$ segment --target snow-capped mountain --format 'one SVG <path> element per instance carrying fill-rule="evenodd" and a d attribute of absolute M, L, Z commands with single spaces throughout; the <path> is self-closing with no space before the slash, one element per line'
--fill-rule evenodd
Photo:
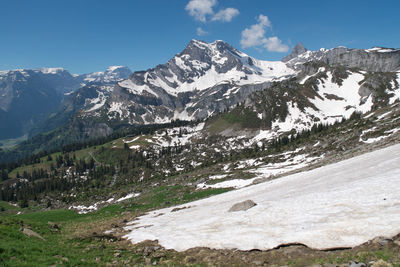
<path fill-rule="evenodd" d="M 242 121 L 251 121 L 253 130 L 259 131 L 252 141 L 269 140 L 285 133 L 294 133 L 309 130 L 316 124 L 332 124 L 344 118 L 348 118 L 355 112 L 364 114 L 381 107 L 393 105 L 400 100 L 400 49 L 374 48 L 365 50 L 359 49 L 350 49 L 341 47 L 332 49 L 321 49 L 317 51 L 309 51 L 300 44 L 294 48 L 292 53 L 283 59 L 287 66 L 296 71 L 292 78 L 273 83 L 247 97 L 243 105 L 229 112 L 235 116 L 248 116 Z M 239 135 L 228 129 L 220 133 L 224 135 Z M 249 124 L 241 126 L 246 128 Z"/>
<path fill-rule="evenodd" d="M 136 72 L 127 79 L 117 83 L 105 105 L 97 110 L 86 110 L 94 115 L 106 114 L 109 120 L 121 120 L 133 124 L 146 124 L 167 122 L 176 119 L 195 119 L 204 118 L 222 111 L 243 100 L 252 92 L 262 89 L 268 83 L 281 80 L 295 74 L 295 71 L 282 62 L 273 62 L 257 60 L 241 52 L 222 41 L 216 41 L 212 43 L 206 43 L 202 41 L 192 40 L 183 51 L 175 56 L 165 64 L 160 65 L 146 71 Z"/>

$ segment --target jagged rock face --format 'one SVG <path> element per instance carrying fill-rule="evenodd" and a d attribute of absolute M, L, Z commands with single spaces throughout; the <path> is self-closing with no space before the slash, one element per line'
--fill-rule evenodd
<path fill-rule="evenodd" d="M 306 51 L 293 58 L 287 62 L 287 65 L 295 69 L 302 69 L 305 62 L 323 62 L 328 65 L 335 66 L 343 66 L 349 68 L 356 68 L 367 71 L 376 72 L 394 72 L 400 70 L 400 49 L 374 48 L 365 50 L 359 49 L 351 49 L 343 47 L 328 49 L 330 50 L 323 49 L 316 51 Z"/>

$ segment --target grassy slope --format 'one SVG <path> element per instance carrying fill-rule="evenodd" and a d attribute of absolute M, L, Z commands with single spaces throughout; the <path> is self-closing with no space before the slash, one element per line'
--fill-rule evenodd
<path fill-rule="evenodd" d="M 139 256 L 126 249 L 127 243 L 103 234 L 105 230 L 111 229 L 114 225 L 120 223 L 122 219 L 132 220 L 135 216 L 147 211 L 188 202 L 228 191 L 228 189 L 211 189 L 192 192 L 183 186 L 175 185 L 154 188 L 150 193 L 144 195 L 137 199 L 126 201 L 125 203 L 108 206 L 96 212 L 81 215 L 72 210 L 61 210 L 39 211 L 18 208 L 0 201 L 0 208 L 2 208 L 0 223 L 0 266 L 3 262 L 7 266 L 49 266 L 55 264 L 69 265 L 73 266 L 80 265 L 84 266 L 105 265 L 110 262 L 119 265 L 136 263 Z M 34 237 L 27 237 L 21 231 L 22 227 L 28 227 L 42 236 L 45 240 Z M 56 223 L 61 230 L 54 229 L 50 223 Z M 24 213 L 17 215 L 18 212 Z"/>

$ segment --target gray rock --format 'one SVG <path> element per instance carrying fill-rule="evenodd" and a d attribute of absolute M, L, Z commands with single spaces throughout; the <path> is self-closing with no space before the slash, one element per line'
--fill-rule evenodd
<path fill-rule="evenodd" d="M 366 264 L 361 262 L 353 261 L 352 260 L 349 264 L 349 267 L 366 267 Z"/>
<path fill-rule="evenodd" d="M 233 205 L 228 211 L 231 212 L 241 211 L 245 211 L 257 205 L 256 203 L 251 200 L 245 200 L 247 201 L 240 202 Z"/>
<path fill-rule="evenodd" d="M 388 243 L 394 241 L 391 238 L 379 236 L 379 237 L 374 238 L 371 242 L 374 244 L 379 244 L 380 246 L 384 246 L 388 244 Z"/>
<path fill-rule="evenodd" d="M 45 240 L 41 235 L 37 233 L 32 230 L 27 228 L 23 228 L 22 231 L 22 233 L 26 235 L 26 236 L 33 237 L 31 236 L 36 237 L 40 239 Z"/>
<path fill-rule="evenodd" d="M 393 72 L 400 69 L 400 49 L 388 49 L 382 50 L 388 52 L 380 52 L 379 50 L 371 51 L 367 51 L 363 49 L 351 49 L 344 47 L 339 47 L 326 50 L 323 49 L 312 52 L 309 57 L 294 57 L 286 63 L 293 68 L 297 69 L 301 69 L 305 67 L 303 63 L 312 61 L 315 62 L 322 62 L 331 66 L 343 66 L 349 68 L 358 68 L 365 71 L 378 72 Z"/>

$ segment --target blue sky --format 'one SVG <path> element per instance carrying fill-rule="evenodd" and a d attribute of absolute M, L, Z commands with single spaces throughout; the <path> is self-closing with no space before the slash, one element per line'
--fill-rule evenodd
<path fill-rule="evenodd" d="M 400 47 L 400 20 L 398 16 L 400 1 L 395 0 L 367 1 L 350 0 L 320 1 L 222 0 L 148 0 L 144 1 L 128 0 L 103 1 L 99 0 L 23 0 L 0 0 L 0 23 L 1 27 L 0 40 L 0 70 L 20 68 L 63 67 L 73 73 L 84 73 L 104 70 L 109 65 L 124 65 L 130 67 L 133 71 L 146 69 L 165 62 L 183 49 L 192 38 L 211 42 L 217 39 L 223 40 L 246 53 L 257 58 L 267 60 L 280 60 L 296 43 L 301 42 L 309 49 L 329 48 L 341 45 L 353 48 L 369 48 L 373 46 Z"/>

